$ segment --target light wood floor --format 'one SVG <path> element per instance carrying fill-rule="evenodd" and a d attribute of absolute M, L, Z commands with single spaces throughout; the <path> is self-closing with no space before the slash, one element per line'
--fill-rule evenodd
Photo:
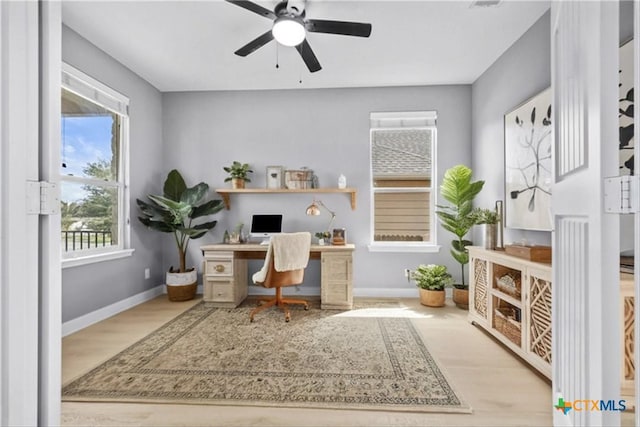
<path fill-rule="evenodd" d="M 406 313 L 413 318 L 429 349 L 449 379 L 454 388 L 473 409 L 473 414 L 426 414 L 391 412 L 217 406 L 62 402 L 62 424 L 79 426 L 118 425 L 163 426 L 167 425 L 252 426 L 482 426 L 540 426 L 552 424 L 552 401 L 550 384 L 503 347 L 466 320 L 467 311 L 456 309 L 449 300 L 446 308 L 432 309 L 420 305 L 417 299 L 400 299 L 407 307 Z M 62 339 L 63 363 L 62 380 L 66 383 L 140 339 L 197 302 L 169 302 L 164 295 Z"/>

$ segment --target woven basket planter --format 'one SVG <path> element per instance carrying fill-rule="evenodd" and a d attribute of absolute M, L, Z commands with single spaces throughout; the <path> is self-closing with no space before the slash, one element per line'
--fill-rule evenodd
<path fill-rule="evenodd" d="M 431 307 L 441 307 L 445 305 L 445 291 L 443 290 L 438 291 L 434 290 L 430 290 L 419 288 L 420 298 L 420 304 Z"/>
<path fill-rule="evenodd" d="M 185 301 L 193 299 L 195 297 L 197 289 L 197 272 L 195 268 L 194 268 L 184 273 L 179 273 L 170 271 L 166 273 L 166 286 L 168 297 L 170 301 Z"/>

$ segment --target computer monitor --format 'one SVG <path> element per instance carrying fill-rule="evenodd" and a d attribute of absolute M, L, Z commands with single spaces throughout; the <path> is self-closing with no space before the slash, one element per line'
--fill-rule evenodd
<path fill-rule="evenodd" d="M 282 232 L 282 222 L 283 214 L 253 214 L 252 219 L 250 233 L 250 238 L 253 240 L 257 240 L 262 239 L 262 243 L 268 243 L 272 235 Z"/>

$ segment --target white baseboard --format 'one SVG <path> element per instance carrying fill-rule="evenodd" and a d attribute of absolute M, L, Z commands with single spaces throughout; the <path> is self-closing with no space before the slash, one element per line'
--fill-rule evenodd
<path fill-rule="evenodd" d="M 160 285 L 153 288 L 97 310 L 66 322 L 62 323 L 62 336 L 64 337 L 128 309 L 161 295 L 166 292 L 164 285 Z"/>

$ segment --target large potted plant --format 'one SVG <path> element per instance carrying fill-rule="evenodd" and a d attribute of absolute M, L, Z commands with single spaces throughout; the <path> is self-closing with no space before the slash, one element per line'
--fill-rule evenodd
<path fill-rule="evenodd" d="M 197 270 L 193 267 L 187 268 L 186 255 L 190 240 L 199 238 L 215 227 L 217 221 L 194 223 L 196 219 L 203 218 L 218 212 L 223 208 L 222 200 L 205 200 L 210 187 L 203 181 L 192 187 L 188 187 L 180 173 L 175 169 L 170 171 L 165 181 L 162 195 L 148 195 L 149 203 L 139 199 L 136 200 L 141 214 L 138 218 L 144 225 L 153 230 L 173 234 L 177 246 L 179 258 L 179 268 L 175 270 L 172 265 L 166 275 L 167 293 L 171 301 L 183 301 L 193 299 L 197 289 Z"/>
<path fill-rule="evenodd" d="M 472 244 L 471 240 L 464 239 L 477 220 L 473 210 L 472 204 L 475 197 L 482 189 L 484 184 L 482 180 L 472 182 L 472 170 L 465 165 L 456 165 L 446 171 L 440 187 L 440 194 L 450 205 L 438 205 L 437 215 L 444 229 L 454 234 L 455 238 L 451 243 L 451 256 L 461 265 L 461 283 L 454 284 L 453 299 L 457 306 L 461 308 L 468 308 L 468 285 L 465 281 L 465 266 L 469 261 L 468 251 L 466 247 Z"/>
<path fill-rule="evenodd" d="M 443 265 L 432 264 L 426 265 L 423 264 L 418 266 L 416 270 L 412 273 L 412 277 L 420 291 L 420 301 L 422 305 L 433 307 L 441 307 L 445 305 L 445 287 L 452 283 L 452 275 L 447 271 L 447 267 Z"/>
<path fill-rule="evenodd" d="M 245 188 L 245 182 L 251 182 L 247 174 L 254 172 L 250 168 L 249 164 L 245 163 L 244 164 L 234 160 L 230 166 L 223 167 L 223 170 L 230 175 L 225 179 L 225 183 L 231 181 L 233 189 L 240 189 Z"/>

